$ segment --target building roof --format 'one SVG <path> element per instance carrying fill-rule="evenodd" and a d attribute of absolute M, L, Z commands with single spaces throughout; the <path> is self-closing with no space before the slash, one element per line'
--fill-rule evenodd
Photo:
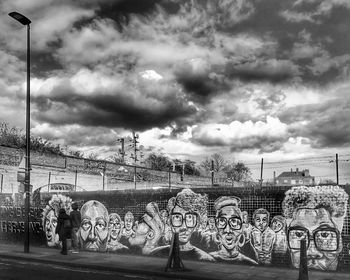
<path fill-rule="evenodd" d="M 303 178 L 308 177 L 313 177 L 309 175 L 306 176 L 304 171 L 293 171 L 291 172 L 282 172 L 279 176 L 278 174 L 277 178 L 292 177 L 296 178 L 305 177 Z"/>

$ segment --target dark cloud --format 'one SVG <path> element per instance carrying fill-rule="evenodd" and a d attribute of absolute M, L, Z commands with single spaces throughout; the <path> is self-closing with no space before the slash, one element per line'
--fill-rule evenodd
<path fill-rule="evenodd" d="M 162 87 L 158 85 L 158 91 L 152 87 L 143 89 L 142 93 L 136 92 L 131 87 L 123 89 L 127 92 L 113 92 L 113 90 L 104 90 L 98 91 L 85 95 L 77 93 L 67 80 L 62 83 L 51 91 L 50 96 L 39 96 L 33 98 L 33 102 L 37 106 L 38 110 L 33 112 L 33 116 L 37 121 L 50 123 L 54 125 L 75 124 L 79 124 L 85 126 L 90 126 L 117 127 L 144 130 L 156 127 L 163 127 L 173 122 L 182 121 L 196 113 L 196 109 L 185 101 L 175 88 Z"/>
<path fill-rule="evenodd" d="M 287 141 L 288 137 L 275 137 L 257 136 L 253 136 L 251 137 L 247 137 L 243 138 L 231 145 L 230 150 L 232 152 L 240 152 L 246 150 L 258 150 L 260 154 L 261 153 L 269 153 L 280 150 L 283 146 L 283 144 Z"/>
<path fill-rule="evenodd" d="M 175 69 L 175 76 L 178 83 L 181 84 L 189 95 L 189 98 L 194 101 L 202 103 L 206 103 L 212 95 L 217 95 L 223 91 L 229 89 L 229 84 L 223 75 L 211 71 L 216 69 L 212 69 L 210 65 L 206 70 L 204 65 L 201 69 L 196 69 L 189 63 L 185 63 Z"/>
<path fill-rule="evenodd" d="M 267 60 L 261 59 L 263 60 L 257 60 L 253 62 L 248 62 L 240 64 L 231 63 L 226 66 L 226 73 L 232 78 L 236 78 L 240 79 L 244 81 L 268 81 L 274 83 L 283 82 L 289 80 L 298 76 L 299 74 L 298 66 L 292 62 L 287 60 L 279 60 L 271 59 Z"/>
<path fill-rule="evenodd" d="M 280 117 L 281 121 L 290 124 L 290 133 L 295 137 L 299 136 L 311 139 L 311 145 L 316 148 L 334 147 L 341 146 L 350 146 L 350 100 L 348 99 L 336 99 L 322 104 L 304 105 L 290 108 L 281 114 Z M 299 124 L 306 120 L 306 124 Z M 296 123 L 300 123 L 297 125 L 292 125 Z"/>
<path fill-rule="evenodd" d="M 130 16 L 134 14 L 138 15 L 147 16 L 151 14 L 155 11 L 157 5 L 163 1 L 161 0 L 119 0 L 115 1 L 103 1 L 101 2 L 99 10 L 97 11 L 97 15 L 102 18 L 110 18 L 116 21 L 121 30 L 124 25 L 129 23 Z"/>

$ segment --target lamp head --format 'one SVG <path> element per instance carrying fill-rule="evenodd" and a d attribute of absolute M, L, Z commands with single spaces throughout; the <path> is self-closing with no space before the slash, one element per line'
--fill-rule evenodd
<path fill-rule="evenodd" d="M 31 22 L 32 21 L 23 15 L 17 12 L 12 12 L 8 14 L 10 15 L 8 16 L 10 16 L 18 21 L 22 24 L 25 25 L 29 25 Z"/>

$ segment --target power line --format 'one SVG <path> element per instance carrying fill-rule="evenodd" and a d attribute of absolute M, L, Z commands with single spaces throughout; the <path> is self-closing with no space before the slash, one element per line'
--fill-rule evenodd
<path fill-rule="evenodd" d="M 270 164 L 268 165 L 275 164 L 283 164 L 283 163 L 287 164 L 299 162 L 323 162 L 327 163 L 325 162 L 331 163 L 336 161 L 333 158 L 336 156 L 320 156 L 318 157 L 303 158 L 297 159 L 293 159 L 281 161 L 267 161 L 263 163 L 266 164 Z M 245 163 L 246 166 L 259 165 L 261 164 L 259 163 Z M 342 159 L 337 161 L 343 161 L 347 162 L 350 161 L 350 159 Z M 341 157 L 350 156 L 350 154 L 346 154 Z M 325 159 L 328 158 L 327 160 Z M 321 159 L 323 160 L 318 160 Z"/>

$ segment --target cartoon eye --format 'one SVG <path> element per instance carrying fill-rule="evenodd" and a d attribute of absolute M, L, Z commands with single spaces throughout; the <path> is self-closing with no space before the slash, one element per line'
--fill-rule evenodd
<path fill-rule="evenodd" d="M 303 231 L 299 230 L 295 230 L 293 233 L 296 238 L 300 239 L 305 238 L 306 233 Z"/>
<path fill-rule="evenodd" d="M 225 225 L 226 223 L 226 219 L 221 217 L 218 219 L 218 224 L 221 225 Z"/>
<path fill-rule="evenodd" d="M 105 224 L 103 223 L 99 223 L 96 225 L 96 229 L 99 230 L 103 230 L 105 228 Z"/>
<path fill-rule="evenodd" d="M 87 222 L 83 222 L 81 226 L 85 231 L 90 229 L 91 227 L 91 225 L 89 221 L 85 221 Z"/>
<path fill-rule="evenodd" d="M 179 221 L 180 219 L 181 221 L 182 216 L 178 214 L 174 214 L 176 215 L 173 215 L 173 220 Z"/>

